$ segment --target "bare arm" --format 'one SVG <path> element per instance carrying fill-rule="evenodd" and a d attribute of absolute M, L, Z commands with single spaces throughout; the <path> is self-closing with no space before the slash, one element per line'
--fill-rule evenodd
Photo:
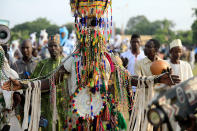
<path fill-rule="evenodd" d="M 21 81 L 15 80 L 10 78 L 10 80 L 4 83 L 4 85 L 2 87 L 3 90 L 14 90 L 12 91 L 20 90 L 22 88 L 28 88 L 28 83 L 30 82 L 32 87 L 34 87 L 33 82 L 27 81 L 28 82 L 23 81 L 19 82 Z M 62 81 L 63 80 L 63 76 L 64 74 L 68 74 L 68 73 L 64 68 L 63 66 L 62 66 L 59 71 L 58 70 L 55 74 L 55 78 L 56 82 Z M 41 82 L 41 90 L 48 90 L 50 86 L 50 84 L 49 79 L 42 79 L 40 80 Z"/>
<path fill-rule="evenodd" d="M 157 83 L 162 83 L 168 85 L 174 85 L 181 82 L 180 81 L 180 80 L 178 76 L 174 75 L 172 75 L 169 73 L 165 73 L 165 74 L 159 77 L 156 77 L 154 80 L 155 85 Z M 133 86 L 137 86 L 138 82 L 138 76 L 133 76 L 132 75 L 131 80 Z M 149 79 L 148 75 L 146 78 Z M 171 79 L 170 77 L 171 76 Z"/>

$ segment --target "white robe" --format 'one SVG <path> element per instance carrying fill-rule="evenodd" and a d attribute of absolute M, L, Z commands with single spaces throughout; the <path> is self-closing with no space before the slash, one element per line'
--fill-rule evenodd
<path fill-rule="evenodd" d="M 174 75 L 178 75 L 180 77 L 181 81 L 182 82 L 189 79 L 189 78 L 193 77 L 193 75 L 191 67 L 189 63 L 185 61 L 180 60 L 180 64 L 174 64 L 170 62 L 172 61 L 168 60 L 167 61 L 170 65 L 172 69 L 172 74 Z"/>

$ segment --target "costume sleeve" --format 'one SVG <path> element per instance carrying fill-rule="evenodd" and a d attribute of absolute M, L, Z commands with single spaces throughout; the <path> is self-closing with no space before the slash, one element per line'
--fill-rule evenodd
<path fill-rule="evenodd" d="M 141 71 L 140 62 L 138 60 L 135 64 L 134 69 L 135 75 L 140 76 L 142 76 Z"/>
<path fill-rule="evenodd" d="M 74 60 L 72 56 L 71 57 L 67 59 L 64 63 L 64 67 L 67 72 L 71 72 L 72 70 L 72 66 L 73 60 Z"/>

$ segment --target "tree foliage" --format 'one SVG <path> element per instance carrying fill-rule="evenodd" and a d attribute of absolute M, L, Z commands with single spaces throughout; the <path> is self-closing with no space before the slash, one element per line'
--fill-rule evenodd
<path fill-rule="evenodd" d="M 137 33 L 143 35 L 153 35 L 157 32 L 159 32 L 159 30 L 164 30 L 164 32 L 168 32 L 169 31 L 174 27 L 174 23 L 171 21 L 166 19 L 162 20 L 157 20 L 152 22 L 148 20 L 145 16 L 141 15 L 139 16 L 138 16 L 130 18 L 127 24 L 125 31 L 126 34 L 130 34 Z"/>
<path fill-rule="evenodd" d="M 119 28 L 115 28 L 115 33 L 120 35 L 121 33 L 121 29 Z"/>
<path fill-rule="evenodd" d="M 141 15 L 142 16 L 138 16 L 130 18 L 127 24 L 125 32 L 127 34 L 139 33 L 140 34 L 149 34 L 148 30 L 150 23 L 149 21 L 145 16 Z"/>
<path fill-rule="evenodd" d="M 158 40 L 162 43 L 170 43 L 173 39 L 178 38 L 182 40 L 183 44 L 192 44 L 192 39 L 197 43 L 197 20 L 193 23 L 192 27 L 193 31 L 178 31 L 176 32 L 172 30 L 175 25 L 171 20 L 166 19 L 153 21 L 154 22 L 149 21 L 145 16 L 141 15 L 139 16 L 138 16 L 130 18 L 127 24 L 125 31 L 125 33 L 130 35 L 134 33 L 137 33 L 141 35 L 152 35 L 153 37 L 154 38 Z M 197 10 L 195 10 L 195 14 L 197 18 Z M 192 38 L 192 33 L 193 33 L 193 37 Z"/>
<path fill-rule="evenodd" d="M 172 28 L 174 27 L 174 23 L 173 22 L 166 19 L 165 19 L 161 21 L 156 21 L 157 25 L 159 28 L 157 28 L 157 29 L 153 34 L 154 36 L 152 37 L 158 40 L 162 43 L 168 43 L 174 39 L 175 38 L 175 34 L 173 30 L 172 32 Z M 155 23 L 154 21 L 153 23 Z"/>
<path fill-rule="evenodd" d="M 26 22 L 21 24 L 19 24 L 15 26 L 11 29 L 12 35 L 11 40 L 19 39 L 21 40 L 28 39 L 30 34 L 34 32 L 37 32 L 37 38 L 39 37 L 40 33 L 41 30 L 46 29 L 46 30 L 48 34 L 49 35 L 53 35 L 60 32 L 59 31 L 60 26 L 56 25 L 57 24 L 52 24 L 50 21 L 45 18 L 39 18 L 35 20 L 30 22 Z M 68 28 L 69 32 L 70 34 L 74 28 L 74 25 L 71 23 L 67 23 L 69 24 L 64 25 Z"/>
<path fill-rule="evenodd" d="M 192 39 L 192 31 L 190 30 L 187 31 L 177 31 L 177 33 L 176 37 L 180 39 L 181 39 L 182 43 L 185 45 L 191 44 L 189 45 L 193 44 Z"/>

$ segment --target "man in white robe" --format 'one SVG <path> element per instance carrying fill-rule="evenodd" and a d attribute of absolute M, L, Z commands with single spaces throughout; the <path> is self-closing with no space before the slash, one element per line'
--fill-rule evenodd
<path fill-rule="evenodd" d="M 176 39 L 170 43 L 170 60 L 168 60 L 168 62 L 170 65 L 172 69 L 172 74 L 177 75 L 178 75 L 182 82 L 192 77 L 193 77 L 193 75 L 191 67 L 189 63 L 185 61 L 180 60 L 180 58 L 182 54 L 182 44 L 180 39 Z"/>
<path fill-rule="evenodd" d="M 175 75 L 179 76 L 179 77 L 181 81 L 182 82 L 189 79 L 189 78 L 193 77 L 193 75 L 191 67 L 189 63 L 185 61 L 180 60 L 182 53 L 182 43 L 180 39 L 176 39 L 170 43 L 170 60 L 167 60 L 167 61 L 170 65 L 172 70 L 172 74 Z M 178 123 L 171 119 L 170 122 L 174 131 L 179 131 L 181 130 L 179 125 L 178 124 Z M 163 129 L 165 129 L 167 128 L 163 126 Z"/>

